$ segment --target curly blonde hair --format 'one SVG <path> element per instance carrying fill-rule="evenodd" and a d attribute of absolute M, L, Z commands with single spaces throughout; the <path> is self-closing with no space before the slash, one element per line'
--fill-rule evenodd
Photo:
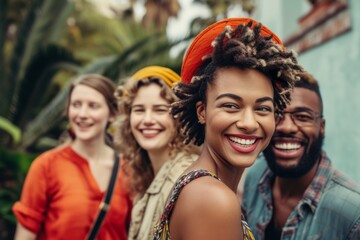
<path fill-rule="evenodd" d="M 143 194 L 150 185 L 154 177 L 153 169 L 147 151 L 142 148 L 137 142 L 131 130 L 130 123 L 130 116 L 132 105 L 137 93 L 141 87 L 148 86 L 151 84 L 155 84 L 161 87 L 160 96 L 170 104 L 176 101 L 177 98 L 170 87 L 161 79 L 157 77 L 149 77 L 134 81 L 130 81 L 126 86 L 119 86 L 115 94 L 118 99 L 119 113 L 119 117 L 116 122 L 115 144 L 121 152 L 126 162 L 126 166 L 131 172 L 131 189 L 137 193 Z M 188 153 L 192 153 L 194 149 L 184 144 L 184 139 L 185 139 L 180 130 L 180 125 L 177 119 L 173 118 L 175 125 L 175 133 L 173 139 L 169 144 L 171 156 L 173 156 L 180 151 L 184 151 Z M 170 111 L 169 114 L 171 116 Z"/>

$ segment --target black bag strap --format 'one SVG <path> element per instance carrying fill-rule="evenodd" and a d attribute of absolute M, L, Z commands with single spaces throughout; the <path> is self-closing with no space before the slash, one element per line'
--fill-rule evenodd
<path fill-rule="evenodd" d="M 94 240 L 96 237 L 105 217 L 109 209 L 113 191 L 115 186 L 118 173 L 120 160 L 119 159 L 118 154 L 115 154 L 115 160 L 110 179 L 108 188 L 101 203 L 100 202 L 99 210 L 98 214 L 90 230 L 86 239 L 89 240 Z"/>

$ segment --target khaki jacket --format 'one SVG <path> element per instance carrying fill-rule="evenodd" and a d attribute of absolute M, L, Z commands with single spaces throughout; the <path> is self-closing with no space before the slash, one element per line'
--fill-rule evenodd
<path fill-rule="evenodd" d="M 194 161 L 198 159 L 198 155 L 194 154 L 190 155 L 180 151 L 174 158 L 169 160 L 162 166 L 149 187 L 146 191 L 143 196 L 137 197 L 135 199 L 134 206 L 132 210 L 130 227 L 128 236 L 128 240 L 148 240 L 152 239 L 155 224 L 158 223 L 163 212 L 166 201 L 171 190 L 175 184 L 176 181 L 182 174 Z"/>

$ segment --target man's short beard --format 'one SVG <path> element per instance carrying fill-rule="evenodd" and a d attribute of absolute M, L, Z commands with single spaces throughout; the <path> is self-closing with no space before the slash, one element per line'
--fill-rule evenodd
<path fill-rule="evenodd" d="M 276 163 L 276 158 L 273 152 L 271 143 L 264 151 L 264 155 L 268 165 L 271 170 L 276 176 L 284 178 L 298 178 L 304 175 L 312 169 L 312 168 L 320 159 L 324 137 L 320 133 L 319 136 L 313 143 L 310 147 L 309 151 L 304 153 L 299 162 L 296 166 L 292 167 L 285 167 L 281 166 Z M 306 150 L 308 145 L 305 145 Z"/>

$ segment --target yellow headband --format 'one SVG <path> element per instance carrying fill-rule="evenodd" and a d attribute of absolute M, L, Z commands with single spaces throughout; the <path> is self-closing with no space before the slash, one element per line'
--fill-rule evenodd
<path fill-rule="evenodd" d="M 144 78 L 153 77 L 158 77 L 164 81 L 169 87 L 172 87 L 175 82 L 180 82 L 181 80 L 180 76 L 172 70 L 168 68 L 159 66 L 149 66 L 144 68 L 143 68 L 135 73 L 131 78 L 134 79 L 139 80 Z"/>

